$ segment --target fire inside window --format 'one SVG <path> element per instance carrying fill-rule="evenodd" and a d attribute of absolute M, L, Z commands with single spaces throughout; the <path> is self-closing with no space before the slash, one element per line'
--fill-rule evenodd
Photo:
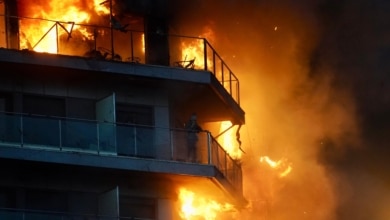
<path fill-rule="evenodd" d="M 17 44 L 16 49 L 30 50 L 49 53 L 92 57 L 105 59 L 125 61 L 140 62 L 144 60 L 145 48 L 144 21 L 143 17 L 130 14 L 126 16 L 110 10 L 111 3 L 107 1 L 102 2 L 96 1 L 86 4 L 81 2 L 76 6 L 72 0 L 72 4 L 66 4 L 66 1 L 53 0 L 39 4 L 33 1 L 25 1 L 17 2 L 6 2 L 11 6 L 7 6 L 10 10 L 7 17 L 1 20 L 0 27 L 4 36 L 0 36 L 0 45 L 7 45 L 5 33 L 9 33 L 9 39 L 16 38 Z M 5 8 L 4 4 L 0 4 L 0 11 L 5 12 Z M 5 22 L 9 22 L 10 26 L 7 31 Z M 16 47 L 9 44 L 8 42 L 8 47 Z M 56 5 L 56 7 L 51 7 L 51 5 Z M 10 16 L 16 14 L 18 16 Z"/>

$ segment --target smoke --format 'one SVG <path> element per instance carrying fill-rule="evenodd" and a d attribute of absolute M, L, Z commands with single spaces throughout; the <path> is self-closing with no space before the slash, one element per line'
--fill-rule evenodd
<path fill-rule="evenodd" d="M 195 0 L 187 1 L 174 0 L 167 2 L 158 0 L 153 12 L 159 12 L 168 9 L 174 10 L 176 16 L 170 17 L 175 24 L 170 27 L 170 33 L 194 36 L 204 34 L 240 80 L 241 104 L 246 113 L 246 124 L 241 128 L 242 146 L 246 153 L 242 159 L 244 178 L 244 194 L 251 204 L 240 213 L 239 219 L 290 219 L 342 220 L 347 219 L 390 219 L 390 212 L 386 204 L 390 203 L 390 176 L 387 170 L 390 166 L 388 161 L 390 137 L 390 64 L 390 37 L 389 20 L 390 2 L 383 0 L 364 1 L 360 0 L 318 0 L 274 1 L 256 0 L 219 0 L 207 1 Z M 281 177 L 278 171 L 258 161 L 261 156 L 267 156 L 274 160 L 285 160 L 293 169 L 287 176 Z M 49 9 L 39 7 L 30 0 L 24 0 L 26 7 L 19 8 L 19 13 L 26 16 Z M 132 6 L 152 4 L 152 1 L 126 1 L 125 5 Z M 86 6 L 87 1 L 77 2 Z"/>
<path fill-rule="evenodd" d="M 367 2 L 325 0 L 321 1 L 245 1 L 232 0 L 226 1 L 183 1 L 172 3 L 181 14 L 174 19 L 179 24 L 171 29 L 178 34 L 197 35 L 207 27 L 212 29 L 215 37 L 213 45 L 240 80 L 241 104 L 246 113 L 246 124 L 240 131 L 246 153 L 243 158 L 244 184 L 244 194 L 251 204 L 241 215 L 240 219 L 353 219 L 385 219 L 390 217 L 385 205 L 390 195 L 390 178 L 386 170 L 390 131 L 389 123 L 389 65 L 385 62 L 390 58 L 389 32 L 386 28 L 389 24 L 387 12 L 390 4 L 380 0 Z M 284 178 L 279 177 L 275 171 L 259 162 L 259 157 L 266 155 L 275 160 L 286 158 L 294 169 Z"/>

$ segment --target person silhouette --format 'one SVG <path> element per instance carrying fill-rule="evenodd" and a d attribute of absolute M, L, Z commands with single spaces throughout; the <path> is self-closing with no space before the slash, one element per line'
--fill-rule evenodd
<path fill-rule="evenodd" d="M 198 137 L 198 133 L 203 130 L 199 124 L 197 122 L 197 117 L 196 113 L 193 113 L 188 121 L 185 126 L 185 128 L 187 131 L 187 137 L 188 157 L 188 161 L 192 162 L 196 162 L 197 158 L 197 149 Z"/>

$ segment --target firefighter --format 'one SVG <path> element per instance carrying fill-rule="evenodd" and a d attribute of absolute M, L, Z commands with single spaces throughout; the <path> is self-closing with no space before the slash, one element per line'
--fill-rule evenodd
<path fill-rule="evenodd" d="M 199 124 L 197 122 L 197 117 L 196 113 L 193 113 L 190 118 L 188 122 L 186 123 L 185 128 L 187 131 L 187 138 L 188 156 L 188 160 L 191 162 L 196 162 L 197 158 L 197 149 L 198 137 L 198 133 L 203 130 Z"/>

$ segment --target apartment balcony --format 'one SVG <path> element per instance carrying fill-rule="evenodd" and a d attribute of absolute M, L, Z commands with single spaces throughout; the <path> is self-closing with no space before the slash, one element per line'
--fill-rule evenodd
<path fill-rule="evenodd" d="M 135 71 L 140 65 L 157 66 L 163 66 L 173 68 L 182 75 L 178 80 L 187 80 L 191 79 L 189 72 L 206 72 L 211 73 L 213 79 L 209 82 L 214 82 L 219 85 L 212 88 L 221 96 L 230 96 L 223 101 L 229 105 L 236 105 L 240 115 L 244 113 L 240 108 L 240 85 L 237 77 L 207 39 L 203 38 L 141 31 L 135 30 L 119 30 L 109 26 L 101 26 L 86 24 L 78 24 L 74 22 L 12 16 L 0 16 L 17 27 L 3 29 L 7 39 L 6 43 L 0 47 L 28 52 L 36 52 L 40 53 L 83 57 L 91 61 L 106 61 L 129 64 L 129 65 L 111 68 L 104 65 L 105 70 L 110 69 L 116 70 L 119 68 L 128 69 L 130 64 Z M 47 28 L 41 35 L 33 37 L 26 37 L 27 28 L 30 23 Z M 28 59 L 18 56 L 12 59 L 12 55 L 4 55 L 4 62 L 24 62 L 29 63 Z M 44 62 L 45 65 L 58 65 L 63 62 L 55 61 L 53 62 Z M 88 63 L 95 71 L 101 64 Z M 231 119 L 242 125 L 244 120 L 242 116 L 238 119 Z M 156 76 L 155 71 L 152 75 L 148 69 L 148 74 L 143 73 L 147 77 Z M 167 72 L 167 77 L 173 74 Z M 85 65 L 73 64 L 81 67 Z"/>
<path fill-rule="evenodd" d="M 229 155 L 209 132 L 200 132 L 195 160 L 189 160 L 187 144 L 187 131 L 182 129 L 163 128 L 130 124 L 109 123 L 68 118 L 48 117 L 33 115 L 6 113 L 1 113 L 0 118 L 0 157 L 6 159 L 12 159 L 50 163 L 112 169 L 119 170 L 166 174 L 171 175 L 189 176 L 210 179 L 224 187 L 230 193 L 238 198 L 242 196 L 242 172 L 240 163 Z"/>
<path fill-rule="evenodd" d="M 0 208 L 0 219 L 24 220 L 82 220 L 86 219 L 91 220 L 153 220 L 149 218 L 125 217 L 116 217 L 108 215 L 83 214 L 63 212 L 42 211 L 34 210 L 18 209 L 4 208 Z"/>

